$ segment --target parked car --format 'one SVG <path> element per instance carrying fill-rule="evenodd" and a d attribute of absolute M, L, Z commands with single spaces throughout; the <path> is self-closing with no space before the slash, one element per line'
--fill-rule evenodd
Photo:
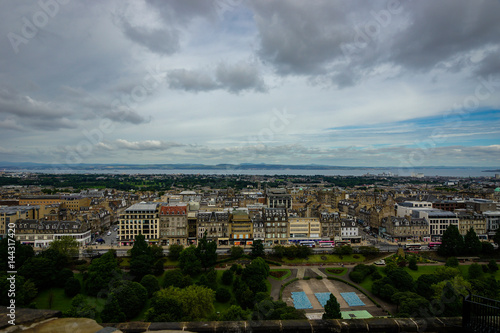
<path fill-rule="evenodd" d="M 376 260 L 375 265 L 385 265 L 385 260 L 383 259 L 377 261 Z"/>

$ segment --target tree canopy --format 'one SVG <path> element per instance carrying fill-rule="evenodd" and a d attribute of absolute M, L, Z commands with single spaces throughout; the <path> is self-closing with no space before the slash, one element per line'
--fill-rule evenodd
<path fill-rule="evenodd" d="M 444 256 L 456 256 L 462 254 L 465 246 L 463 237 L 460 234 L 457 226 L 452 224 L 444 231 L 442 236 L 440 248 L 439 246 L 438 250 L 438 254 Z"/>
<path fill-rule="evenodd" d="M 322 319 L 340 319 L 342 318 L 340 308 L 340 306 L 336 298 L 333 294 L 330 294 L 330 298 L 329 299 L 324 306 L 325 312 L 322 317 Z"/>

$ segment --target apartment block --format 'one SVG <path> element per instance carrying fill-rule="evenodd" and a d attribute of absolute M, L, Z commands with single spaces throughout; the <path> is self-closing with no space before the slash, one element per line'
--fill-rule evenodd
<path fill-rule="evenodd" d="M 159 231 L 161 244 L 168 246 L 172 244 L 184 245 L 184 246 L 188 245 L 188 225 L 187 206 L 166 206 L 162 205 L 160 208 L 159 223 Z"/>
<path fill-rule="evenodd" d="M 133 205 L 126 209 L 124 213 L 120 215 L 119 222 L 119 231 L 118 229 L 119 243 L 122 245 L 133 245 L 136 236 L 140 234 L 144 235 L 146 240 L 151 243 L 158 243 L 159 237 L 159 215 L 160 203 L 150 203 L 142 202 Z"/>

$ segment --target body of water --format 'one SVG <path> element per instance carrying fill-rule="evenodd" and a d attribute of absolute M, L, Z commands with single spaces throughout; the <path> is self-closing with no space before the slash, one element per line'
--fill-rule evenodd
<path fill-rule="evenodd" d="M 292 175 L 296 176 L 303 175 L 311 176 L 315 175 L 336 176 L 353 176 L 376 175 L 411 176 L 417 174 L 422 174 L 426 177 L 433 177 L 437 176 L 442 177 L 460 178 L 467 177 L 493 177 L 500 172 L 481 172 L 489 168 L 482 168 L 472 167 L 470 168 L 365 168 L 355 168 L 351 169 L 345 168 L 340 169 L 316 170 L 287 169 L 273 170 L 254 169 L 248 170 L 224 169 L 218 169 L 214 170 L 208 169 L 173 169 L 169 170 L 163 169 L 95 169 L 86 170 L 66 168 L 68 169 L 34 169 L 12 170 L 4 169 L 3 171 L 40 173 L 61 174 L 67 174 L 71 173 L 80 174 L 175 174 L 227 175 Z"/>

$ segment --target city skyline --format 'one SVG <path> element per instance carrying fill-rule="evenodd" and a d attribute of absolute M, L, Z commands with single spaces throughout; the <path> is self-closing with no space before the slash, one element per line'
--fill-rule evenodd
<path fill-rule="evenodd" d="M 0 161 L 64 164 L 87 163 L 171 163 L 230 164 L 251 163 L 384 167 L 459 166 L 499 167 L 500 163 L 500 43 L 499 0 L 422 2 L 406 1 L 313 1 L 216 0 L 208 1 L 110 1 L 99 3 L 46 0 L 37 2 L 21 1 L 0 3 L 0 30 L 2 35 L 0 56 Z"/>

